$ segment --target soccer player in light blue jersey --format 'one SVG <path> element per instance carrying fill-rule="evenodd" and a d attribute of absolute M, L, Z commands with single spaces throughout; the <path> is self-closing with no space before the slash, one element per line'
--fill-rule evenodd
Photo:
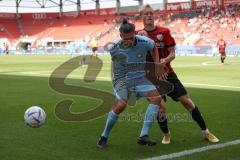
<path fill-rule="evenodd" d="M 80 60 L 80 65 L 83 65 L 81 66 L 85 65 L 85 61 L 88 50 L 88 44 L 85 39 L 83 39 L 80 44 L 80 57 L 81 55 Z"/>
<path fill-rule="evenodd" d="M 120 113 L 125 109 L 130 94 L 133 94 L 137 96 L 137 98 L 146 97 L 149 102 L 147 110 L 145 114 L 143 127 L 138 140 L 138 144 L 143 145 L 147 145 L 151 146 L 156 144 L 156 142 L 148 137 L 148 132 L 158 113 L 159 109 L 159 105 L 164 106 L 165 104 L 156 88 L 146 77 L 145 71 L 146 59 L 147 54 L 151 54 L 154 60 L 156 65 L 155 74 L 160 76 L 162 74 L 162 70 L 163 66 L 156 66 L 159 62 L 158 52 L 152 40 L 146 37 L 140 36 L 135 35 L 135 25 L 130 23 L 124 18 L 119 29 L 121 38 L 119 41 L 114 44 L 110 51 L 112 59 L 113 65 L 113 86 L 116 99 L 116 102 L 112 110 L 109 112 L 105 126 L 105 127 L 97 144 L 97 148 L 105 148 L 107 145 L 107 141 L 110 132 L 114 125 L 117 121 Z"/>

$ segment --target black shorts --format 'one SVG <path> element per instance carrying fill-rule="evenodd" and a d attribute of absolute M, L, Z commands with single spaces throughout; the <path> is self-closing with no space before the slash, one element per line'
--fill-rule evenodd
<path fill-rule="evenodd" d="M 167 81 L 171 83 L 171 85 L 172 83 L 174 87 L 173 91 L 168 94 L 168 96 L 172 98 L 175 101 L 179 101 L 178 98 L 187 94 L 187 92 L 185 88 L 181 82 L 178 78 L 175 72 L 171 72 L 171 74 L 170 72 L 167 78 Z"/>
<path fill-rule="evenodd" d="M 226 57 L 226 53 L 224 51 L 222 54 L 221 52 L 221 57 L 224 58 Z"/>
<path fill-rule="evenodd" d="M 94 52 L 98 50 L 98 48 L 97 47 L 93 47 L 92 50 Z"/>

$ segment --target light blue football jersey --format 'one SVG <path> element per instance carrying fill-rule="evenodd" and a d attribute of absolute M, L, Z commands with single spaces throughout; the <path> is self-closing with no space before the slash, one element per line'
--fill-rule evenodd
<path fill-rule="evenodd" d="M 88 48 L 88 43 L 86 41 L 82 41 L 80 44 L 80 49 L 86 51 Z"/>
<path fill-rule="evenodd" d="M 145 77 L 145 70 L 144 70 L 146 63 L 146 57 L 148 53 L 153 54 L 154 42 L 154 41 L 148 38 L 148 37 L 136 35 L 135 41 L 135 45 L 133 47 L 129 48 L 125 48 L 121 46 L 121 45 L 123 41 L 121 40 L 117 41 L 111 49 L 110 52 L 112 58 L 113 66 L 113 75 L 115 80 L 121 78 L 126 78 L 127 80 L 132 79 L 138 78 Z"/>

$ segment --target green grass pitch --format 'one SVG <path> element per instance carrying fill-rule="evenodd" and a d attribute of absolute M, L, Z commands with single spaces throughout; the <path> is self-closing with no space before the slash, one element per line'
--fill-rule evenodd
<path fill-rule="evenodd" d="M 64 99 L 73 99 L 74 103 L 71 109 L 72 112 L 79 112 L 88 110 L 97 105 L 100 101 L 79 96 L 60 94 L 49 88 L 48 77 L 54 69 L 71 57 L 64 55 L 0 55 L 0 99 L 1 103 L 0 108 L 0 160 L 30 160 L 34 159 L 53 160 L 72 160 L 87 159 L 96 160 L 101 159 L 105 160 L 118 159 L 141 159 L 168 154 L 185 150 L 211 145 L 211 144 L 203 140 L 201 132 L 197 125 L 189 117 L 186 111 L 180 104 L 174 102 L 168 98 L 167 105 L 168 106 L 169 124 L 172 136 L 172 143 L 169 145 L 162 145 L 161 142 L 162 135 L 157 124 L 153 125 L 150 131 L 150 136 L 159 142 L 155 147 L 138 146 L 136 142 L 143 122 L 135 120 L 129 120 L 122 118 L 113 129 L 108 142 L 109 146 L 106 150 L 100 150 L 95 147 L 97 141 L 104 127 L 106 116 L 87 122 L 67 122 L 59 120 L 54 113 L 54 108 L 57 103 Z M 220 139 L 221 143 L 240 139 L 240 58 L 234 57 L 227 57 L 225 65 L 220 65 L 220 57 L 176 57 L 175 61 L 173 65 L 180 79 L 185 85 L 191 97 L 198 106 L 206 121 L 208 128 Z M 109 80 L 110 74 L 110 58 L 107 56 L 100 56 L 104 63 L 103 68 L 99 75 L 100 78 L 95 83 L 86 83 L 81 80 L 82 76 L 86 69 L 80 67 L 71 73 L 68 77 L 65 82 L 74 85 L 82 85 L 111 93 L 112 91 L 112 86 Z M 228 159 L 235 160 L 239 159 L 240 144 L 220 149 L 208 151 L 178 158 L 178 160 L 198 160 L 202 159 L 215 160 L 224 160 Z M 47 119 L 45 125 L 40 128 L 34 129 L 28 127 L 24 124 L 23 115 L 26 109 L 34 105 L 40 106 L 47 112 Z M 122 117 L 139 113 L 144 114 L 147 103 L 144 99 L 139 101 L 135 107 L 128 107 L 124 112 Z"/>

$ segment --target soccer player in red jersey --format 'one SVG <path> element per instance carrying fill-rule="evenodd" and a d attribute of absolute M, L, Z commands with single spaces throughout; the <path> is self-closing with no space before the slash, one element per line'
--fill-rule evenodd
<path fill-rule="evenodd" d="M 222 36 L 221 36 L 217 43 L 218 49 L 219 47 L 219 52 L 221 55 L 221 63 L 224 64 L 224 61 L 226 57 L 225 49 L 226 47 L 226 42 L 224 41 Z"/>
<path fill-rule="evenodd" d="M 162 79 L 166 80 L 174 85 L 174 90 L 167 95 L 177 102 L 180 101 L 181 104 L 190 112 L 193 119 L 198 125 L 201 129 L 203 133 L 204 139 L 214 143 L 219 142 L 219 139 L 212 134 L 207 128 L 204 120 L 198 108 L 194 103 L 187 93 L 187 92 L 183 85 L 179 79 L 171 66 L 171 62 L 175 59 L 175 40 L 171 35 L 169 29 L 155 25 L 154 20 L 154 12 L 153 8 L 149 5 L 144 5 L 141 10 L 141 14 L 143 19 L 144 29 L 139 31 L 138 30 L 138 34 L 147 36 L 148 37 L 155 41 L 155 44 L 158 49 L 160 61 L 161 65 L 166 65 L 167 69 L 165 73 L 162 75 Z M 158 121 L 159 125 L 164 135 L 162 142 L 164 144 L 170 144 L 170 134 L 167 123 L 167 119 L 164 113 L 160 114 L 159 112 Z M 149 75 L 149 79 L 154 83 L 157 84 L 158 79 L 153 76 L 155 75 Z M 151 62 L 151 57 L 149 59 Z M 153 71 L 149 73 L 154 73 Z"/>

